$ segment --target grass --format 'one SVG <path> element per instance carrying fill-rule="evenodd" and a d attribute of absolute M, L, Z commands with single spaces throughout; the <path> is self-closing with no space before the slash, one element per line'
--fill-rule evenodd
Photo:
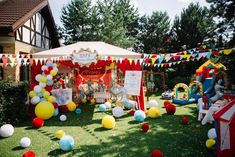
<path fill-rule="evenodd" d="M 151 128 L 148 133 L 143 133 L 140 128 L 141 124 L 135 121 L 133 116 L 126 113 L 123 117 L 116 119 L 116 127 L 111 130 L 102 129 L 101 122 L 102 117 L 108 114 L 111 114 L 111 110 L 102 113 L 97 111 L 97 106 L 88 104 L 81 105 L 82 113 L 81 115 L 75 115 L 75 113 L 67 113 L 68 120 L 64 122 L 60 122 L 58 116 L 51 119 L 45 122 L 45 126 L 39 129 L 32 128 L 31 122 L 25 122 L 25 123 L 15 127 L 15 132 L 12 137 L 0 139 L 0 157 L 21 157 L 24 151 L 31 150 L 35 151 L 37 157 L 44 157 L 48 156 L 53 157 L 71 157 L 75 156 L 94 157 L 147 157 L 151 156 L 151 151 L 158 148 L 164 152 L 165 157 L 189 157 L 193 156 L 200 157 L 211 157 L 215 156 L 215 150 L 208 150 L 205 146 L 205 142 L 207 139 L 207 131 L 214 126 L 210 125 L 202 126 L 197 120 L 197 113 L 195 104 L 184 106 L 177 106 L 177 110 L 174 116 L 167 115 L 163 106 L 163 101 L 157 95 L 157 100 L 159 103 L 162 116 L 156 119 L 146 118 L 145 122 L 150 124 Z M 55 132 L 62 129 L 69 135 L 73 136 L 75 141 L 74 151 L 65 152 L 59 149 L 58 141 L 55 137 Z M 25 136 L 30 138 L 32 143 L 30 147 L 22 150 L 19 146 L 19 140 Z M 182 116 L 187 116 L 189 119 L 189 125 L 182 125 L 181 120 Z"/>

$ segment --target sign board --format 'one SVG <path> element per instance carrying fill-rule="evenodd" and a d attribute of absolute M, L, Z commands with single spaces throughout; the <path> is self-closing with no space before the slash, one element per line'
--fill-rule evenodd
<path fill-rule="evenodd" d="M 73 63 L 77 63 L 82 66 L 88 66 L 92 63 L 96 63 L 97 62 L 97 58 L 98 54 L 97 51 L 92 51 L 89 49 L 80 49 L 80 50 L 76 52 L 75 49 L 71 55 L 71 58 Z"/>
<path fill-rule="evenodd" d="M 140 94 L 141 81 L 142 75 L 142 71 L 126 71 L 125 74 L 124 87 L 127 91 L 127 94 L 132 95 L 139 96 Z"/>

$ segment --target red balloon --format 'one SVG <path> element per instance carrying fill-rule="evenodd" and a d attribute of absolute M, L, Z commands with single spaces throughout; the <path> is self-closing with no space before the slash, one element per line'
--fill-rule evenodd
<path fill-rule="evenodd" d="M 148 123 L 144 123 L 144 125 L 143 123 L 141 127 L 143 132 L 147 132 L 148 131 L 150 127 Z"/>
<path fill-rule="evenodd" d="M 164 157 L 164 155 L 160 150 L 156 149 L 157 150 L 153 150 L 151 156 L 152 157 Z"/>
<path fill-rule="evenodd" d="M 166 108 L 166 112 L 170 115 L 174 115 L 174 114 L 176 111 L 176 106 L 171 104 L 169 105 L 167 105 Z"/>
<path fill-rule="evenodd" d="M 45 87 L 46 91 L 51 92 L 52 88 L 52 86 L 47 86 Z"/>
<path fill-rule="evenodd" d="M 48 67 L 48 71 L 50 71 L 54 68 L 51 66 L 50 66 Z"/>
<path fill-rule="evenodd" d="M 164 104 L 165 108 L 169 105 L 171 105 L 171 102 L 167 100 L 163 102 L 165 103 Z"/>
<path fill-rule="evenodd" d="M 34 118 L 32 122 L 34 127 L 37 128 L 39 128 L 43 126 L 44 124 L 44 120 L 41 118 L 37 118 L 39 117 L 35 118 Z"/>
<path fill-rule="evenodd" d="M 60 106 L 59 110 L 61 111 L 59 112 L 66 113 L 69 111 L 67 106 L 66 105 L 61 105 L 63 106 Z"/>
<path fill-rule="evenodd" d="M 26 152 L 21 156 L 24 157 L 36 157 L 36 154 L 32 151 L 30 150 Z"/>
<path fill-rule="evenodd" d="M 130 115 L 134 115 L 135 111 L 131 110 L 129 112 Z"/>
<path fill-rule="evenodd" d="M 54 101 L 53 105 L 55 109 L 58 108 L 58 104 L 55 102 Z"/>
<path fill-rule="evenodd" d="M 188 118 L 186 117 L 182 117 L 181 122 L 182 120 L 182 124 L 188 124 Z"/>
<path fill-rule="evenodd" d="M 44 70 L 44 74 L 49 75 L 50 73 L 50 71 L 48 70 Z"/>

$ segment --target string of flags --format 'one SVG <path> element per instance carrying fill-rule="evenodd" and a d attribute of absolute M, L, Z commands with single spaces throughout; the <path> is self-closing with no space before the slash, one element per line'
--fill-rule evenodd
<path fill-rule="evenodd" d="M 202 51 L 195 48 L 188 50 L 184 51 L 175 53 L 161 54 L 143 54 L 141 55 L 141 59 L 125 58 L 120 58 L 107 56 L 103 56 L 99 55 L 98 58 L 100 60 L 110 60 L 118 62 L 122 62 L 123 60 L 127 60 L 132 64 L 133 61 L 136 65 L 138 61 L 144 66 L 149 66 L 161 68 L 166 68 L 179 64 L 186 62 L 193 61 L 198 61 L 201 59 L 208 59 L 214 56 L 219 55 L 228 55 L 235 51 L 232 49 L 216 50 Z M 14 67 L 18 65 L 21 66 L 26 66 L 45 62 L 49 59 L 50 60 L 54 62 L 65 61 L 70 60 L 70 56 L 64 56 L 45 58 L 33 58 L 28 54 L 23 54 L 19 55 L 15 54 L 0 54 L 0 66 L 5 67 Z"/>

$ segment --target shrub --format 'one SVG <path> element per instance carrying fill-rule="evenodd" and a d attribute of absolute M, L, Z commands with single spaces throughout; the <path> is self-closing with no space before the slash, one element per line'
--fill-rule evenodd
<path fill-rule="evenodd" d="M 13 83 L 4 81 L 0 81 L 0 96 L 1 94 L 0 101 L 0 124 L 7 123 L 15 124 L 26 119 L 27 117 L 26 111 L 27 109 L 27 105 L 26 105 L 28 89 L 28 83 L 24 82 L 17 83 Z"/>

